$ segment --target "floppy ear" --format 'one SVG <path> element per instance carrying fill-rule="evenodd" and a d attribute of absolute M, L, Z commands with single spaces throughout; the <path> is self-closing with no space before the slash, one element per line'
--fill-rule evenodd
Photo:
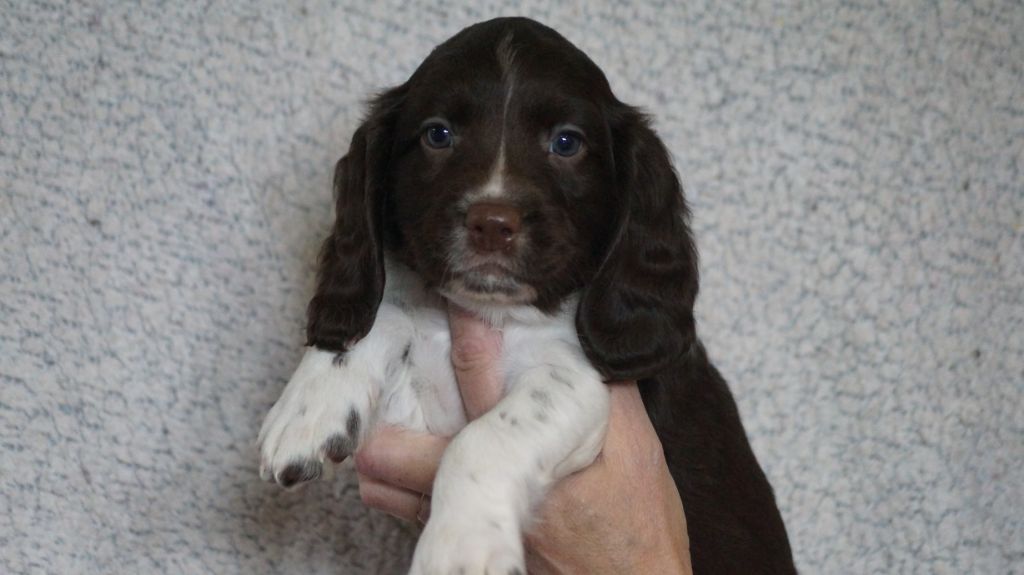
<path fill-rule="evenodd" d="M 672 166 L 667 149 L 650 127 L 646 117 L 633 108 L 624 107 L 616 116 L 612 130 L 617 185 L 622 199 L 617 233 L 595 278 L 582 294 L 576 318 L 577 330 L 587 356 L 608 380 L 630 380 L 654 375 L 689 350 L 696 339 L 693 308 L 698 289 L 697 255 L 688 225 L 689 213 L 678 178 Z"/>
<path fill-rule="evenodd" d="M 348 153 L 337 163 L 334 176 L 334 186 L 336 219 L 330 235 L 325 242 L 320 253 L 317 289 L 308 307 L 307 345 L 330 351 L 344 352 L 369 332 L 381 300 L 384 286 L 383 237 L 385 195 L 388 185 L 386 175 L 393 145 L 393 129 L 398 109 L 404 97 L 404 85 L 384 93 L 371 102 L 369 115 L 353 136 Z"/>

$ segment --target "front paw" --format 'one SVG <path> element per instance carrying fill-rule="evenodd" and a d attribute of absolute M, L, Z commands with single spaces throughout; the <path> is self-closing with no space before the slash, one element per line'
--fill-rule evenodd
<path fill-rule="evenodd" d="M 525 575 L 526 571 L 521 537 L 516 522 L 499 520 L 494 518 L 481 517 L 479 511 L 467 510 L 460 514 L 435 515 L 430 518 L 418 542 L 414 555 L 410 575 Z"/>
<path fill-rule="evenodd" d="M 367 424 L 373 389 L 371 382 L 350 367 L 335 359 L 335 354 L 315 349 L 309 349 L 281 397 L 268 414 L 261 429 L 259 437 L 261 455 L 260 474 L 265 480 L 273 480 L 285 487 L 316 479 L 321 475 L 326 459 L 338 463 L 355 452 Z"/>

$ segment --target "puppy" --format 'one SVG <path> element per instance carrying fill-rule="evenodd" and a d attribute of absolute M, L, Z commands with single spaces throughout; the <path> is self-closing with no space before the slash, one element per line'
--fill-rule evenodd
<path fill-rule="evenodd" d="M 592 463 L 602 446 L 610 407 L 606 381 L 637 380 L 685 506 L 695 573 L 794 573 L 786 533 L 770 487 L 751 450 L 729 390 L 696 337 L 693 308 L 698 289 L 697 255 L 688 225 L 689 213 L 668 153 L 642 113 L 616 99 L 603 73 L 588 57 L 553 30 L 525 18 L 502 18 L 471 26 L 436 48 L 407 82 L 376 97 L 335 172 L 336 221 L 321 254 L 318 286 L 308 309 L 307 352 L 260 431 L 262 475 L 287 487 L 319 477 L 325 459 L 337 462 L 352 454 L 376 425 L 387 423 L 454 437 L 441 462 L 432 496 L 432 514 L 415 549 L 413 574 L 525 573 L 522 533 L 532 507 L 555 481 Z M 448 302 L 472 311 L 503 331 L 504 397 L 493 410 L 467 425 L 449 357 Z"/>

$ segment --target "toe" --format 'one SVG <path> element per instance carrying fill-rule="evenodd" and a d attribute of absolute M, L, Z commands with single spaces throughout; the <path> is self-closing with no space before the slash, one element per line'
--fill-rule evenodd
<path fill-rule="evenodd" d="M 290 463 L 281 470 L 277 475 L 277 482 L 284 487 L 291 487 L 299 483 L 317 479 L 321 475 L 322 469 L 322 464 L 314 460 L 298 460 Z"/>
<path fill-rule="evenodd" d="M 259 467 L 259 475 L 262 481 L 273 482 L 274 480 L 273 474 L 271 468 L 265 459 L 261 459 Z"/>
<path fill-rule="evenodd" d="M 330 459 L 333 463 L 340 463 L 352 454 L 355 450 L 356 445 L 355 440 L 348 436 L 343 434 L 334 434 L 326 440 L 321 448 L 326 458 Z"/>

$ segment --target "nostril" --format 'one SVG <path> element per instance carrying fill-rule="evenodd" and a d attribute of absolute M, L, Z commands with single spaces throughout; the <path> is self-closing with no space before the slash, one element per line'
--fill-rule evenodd
<path fill-rule="evenodd" d="M 478 203 L 470 206 L 467 211 L 464 225 L 468 232 L 471 245 L 478 251 L 484 252 L 503 251 L 511 248 L 520 228 L 521 216 L 517 208 L 508 204 L 494 203 Z"/>

